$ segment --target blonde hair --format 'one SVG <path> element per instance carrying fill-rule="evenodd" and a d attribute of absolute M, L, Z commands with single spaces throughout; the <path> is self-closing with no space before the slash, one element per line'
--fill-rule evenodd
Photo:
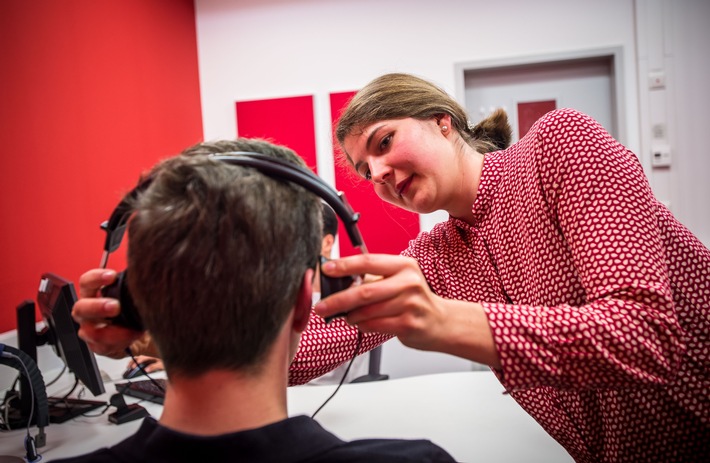
<path fill-rule="evenodd" d="M 505 111 L 499 110 L 474 127 L 470 124 L 465 109 L 442 89 L 430 82 L 410 74 L 398 73 L 384 74 L 373 80 L 353 96 L 338 121 L 335 133 L 341 150 L 346 136 L 360 132 L 368 125 L 383 120 L 409 118 L 424 120 L 446 114 L 451 117 L 452 129 L 457 131 L 465 143 L 482 153 L 505 148 L 510 142 L 510 129 Z"/>

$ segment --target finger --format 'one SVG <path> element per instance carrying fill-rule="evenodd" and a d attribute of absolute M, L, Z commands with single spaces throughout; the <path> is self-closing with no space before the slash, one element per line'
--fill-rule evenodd
<path fill-rule="evenodd" d="M 78 333 L 79 337 L 86 342 L 90 350 L 97 354 L 117 359 L 122 358 L 126 356 L 126 347 L 130 345 L 140 333 L 119 326 L 107 325 L 102 326 L 94 324 L 88 323 L 80 326 Z"/>
<path fill-rule="evenodd" d="M 349 275 L 363 275 L 367 274 L 372 275 L 369 279 L 376 279 L 376 275 L 387 277 L 396 273 L 405 267 L 412 267 L 418 269 L 418 265 L 414 259 L 397 255 L 381 254 L 361 254 L 332 260 L 322 265 L 322 269 L 325 274 L 335 277 Z"/>
<path fill-rule="evenodd" d="M 371 327 L 375 324 L 380 323 L 385 319 L 395 318 L 401 315 L 402 311 L 400 307 L 393 303 L 396 298 L 391 298 L 377 303 L 373 303 L 358 307 L 348 312 L 345 318 L 348 323 L 359 327 L 364 324 Z"/>
<path fill-rule="evenodd" d="M 418 279 L 409 278 L 408 274 L 416 276 L 420 272 L 409 272 L 405 271 L 388 278 L 381 279 L 370 283 L 358 285 L 333 294 L 317 303 L 314 307 L 316 314 L 327 319 L 348 313 L 348 322 L 354 322 L 349 313 L 378 304 L 381 309 L 368 309 L 370 312 L 390 307 L 382 304 L 397 297 L 411 284 L 410 280 L 418 281 Z M 362 317 L 356 320 L 361 321 Z"/>
<path fill-rule="evenodd" d="M 81 298 L 90 297 L 98 297 L 100 288 L 113 282 L 116 277 L 116 271 L 109 269 L 93 269 L 83 273 L 79 279 L 79 292 Z"/>
<path fill-rule="evenodd" d="M 148 372 L 152 372 L 161 371 L 163 368 L 162 362 L 158 361 L 155 362 L 150 364 L 146 367 L 146 371 Z"/>
<path fill-rule="evenodd" d="M 83 299 L 79 299 L 74 305 L 72 309 L 72 316 L 77 323 L 82 324 L 88 322 L 97 323 L 119 315 L 120 311 L 120 306 L 117 300 L 109 298 L 96 298 L 90 297 Z"/>
<path fill-rule="evenodd" d="M 401 326 L 401 320 L 397 317 L 378 317 L 374 318 L 370 318 L 354 323 L 362 333 L 382 333 L 397 336 L 402 331 Z"/>

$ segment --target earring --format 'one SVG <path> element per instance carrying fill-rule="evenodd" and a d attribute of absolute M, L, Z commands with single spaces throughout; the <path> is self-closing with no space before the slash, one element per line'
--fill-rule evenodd
<path fill-rule="evenodd" d="M 444 125 L 441 128 L 442 132 L 446 132 L 448 130 L 448 126 Z"/>

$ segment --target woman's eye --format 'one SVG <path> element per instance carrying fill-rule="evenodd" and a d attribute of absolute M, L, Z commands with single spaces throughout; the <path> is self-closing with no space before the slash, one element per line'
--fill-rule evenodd
<path fill-rule="evenodd" d="M 367 163 L 363 163 L 358 167 L 357 172 L 357 174 L 364 179 L 368 181 L 371 180 L 371 173 L 369 167 Z"/>
<path fill-rule="evenodd" d="M 384 151 L 390 144 L 392 135 L 386 135 L 382 140 L 379 145 L 379 149 L 382 151 Z"/>

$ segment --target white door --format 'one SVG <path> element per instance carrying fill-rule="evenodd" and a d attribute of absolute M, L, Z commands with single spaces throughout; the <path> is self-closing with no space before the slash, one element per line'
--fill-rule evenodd
<path fill-rule="evenodd" d="M 615 111 L 617 98 L 615 94 L 614 56 L 601 56 L 551 61 L 467 69 L 463 69 L 464 103 L 473 123 L 479 121 L 497 107 L 506 109 L 513 131 L 513 143 L 520 138 L 519 123 L 523 129 L 530 126 L 525 119 L 538 108 L 543 109 L 552 106 L 558 108 L 568 107 L 576 109 L 589 115 L 601 123 L 618 140 L 620 136 L 619 118 Z"/>

